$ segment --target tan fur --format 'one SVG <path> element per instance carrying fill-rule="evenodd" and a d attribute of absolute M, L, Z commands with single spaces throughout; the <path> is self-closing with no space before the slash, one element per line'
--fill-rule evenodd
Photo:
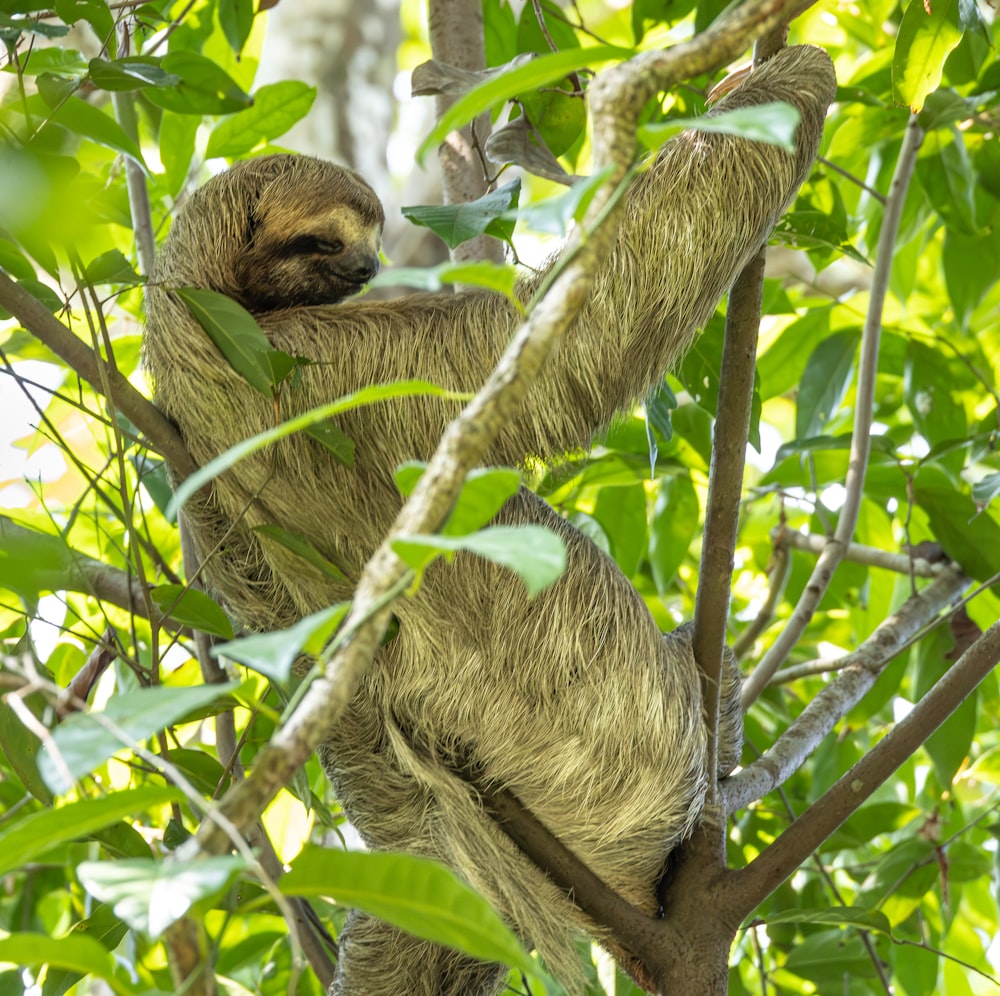
<path fill-rule="evenodd" d="M 690 833 L 701 813 L 709 776 L 699 688 L 687 626 L 665 637 L 616 565 L 537 496 L 523 489 L 502 509 L 497 522 L 544 524 L 564 537 L 569 565 L 561 581 L 532 601 L 512 574 L 473 556 L 432 567 L 415 596 L 398 602 L 399 634 L 379 655 L 348 712 L 332 731 L 320 755 L 342 805 L 370 845 L 439 857 L 482 891 L 570 985 L 580 972 L 571 940 L 578 929 L 604 937 L 486 817 L 470 788 L 452 774 L 453 768 L 472 760 L 490 781 L 509 790 L 625 898 L 653 914 L 656 884 L 670 850 Z M 313 260 L 268 257 L 301 232 L 353 232 L 362 244 L 347 247 L 363 260 L 382 226 L 375 196 L 355 175 L 314 159 L 281 156 L 239 165 L 198 190 L 174 223 L 149 292 L 145 356 L 159 406 L 175 421 L 198 462 L 273 423 L 273 408 L 232 371 L 169 288 L 210 285 L 248 303 L 276 348 L 317 361 L 281 402 L 286 417 L 370 384 L 418 376 L 461 391 L 476 391 L 502 352 L 519 318 L 503 298 L 485 293 L 418 295 L 395 301 L 302 306 L 321 292 Z M 687 133 L 668 144 L 630 191 L 618 243 L 579 318 L 543 370 L 530 398 L 490 452 L 491 462 L 515 464 L 585 446 L 593 432 L 655 384 L 689 344 L 743 264 L 755 252 L 810 170 L 836 84 L 829 58 L 817 48 L 799 47 L 781 52 L 720 104 L 721 109 L 786 99 L 802 112 L 797 155 L 727 136 Z M 210 585 L 247 628 L 283 627 L 352 593 L 251 529 L 272 522 L 302 534 L 353 579 L 401 507 L 392 472 L 403 460 L 428 458 L 456 405 L 426 398 L 373 405 L 338 420 L 357 447 L 355 468 L 341 467 L 316 443 L 301 434 L 240 463 L 189 509 Z M 411 939 L 369 917 L 355 916 L 345 934 L 336 992 L 359 994 L 490 994 L 499 990 L 504 973 Z M 729 668 L 721 758 L 731 768 L 739 751 L 738 676 Z M 338 300 L 351 290 L 334 274 L 325 300 Z M 534 276 L 520 286 L 525 299 L 538 281 Z"/>

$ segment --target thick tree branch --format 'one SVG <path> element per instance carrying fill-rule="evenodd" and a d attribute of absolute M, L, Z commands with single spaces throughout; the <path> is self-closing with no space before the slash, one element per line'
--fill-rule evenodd
<path fill-rule="evenodd" d="M 905 132 L 883 217 L 869 302 L 862 338 L 851 447 L 845 488 L 846 494 L 834 535 L 820 555 L 809 580 L 789 622 L 744 685 L 742 698 L 745 709 L 749 708 L 798 641 L 810 621 L 838 566 L 854 533 L 861 502 L 870 447 L 870 440 L 882 316 L 894 251 L 904 203 L 923 134 L 916 117 L 912 116 Z"/>
<path fill-rule="evenodd" d="M 710 737 L 708 771 L 717 771 L 717 734 L 722 664 L 737 536 L 745 457 L 752 403 L 756 351 L 762 301 L 765 253 L 763 245 L 737 278 L 729 294 L 717 411 L 710 470 L 708 500 L 694 618 L 693 651 L 700 672 L 703 706 Z"/>
<path fill-rule="evenodd" d="M 429 0 L 429 38 L 434 59 L 470 72 L 486 69 L 483 15 L 481 0 Z M 484 173 L 482 151 L 491 129 L 490 113 L 484 113 L 471 125 L 450 134 L 438 150 L 445 204 L 460 204 L 474 200 L 485 194 L 489 186 Z M 504 261 L 504 244 L 491 236 L 482 235 L 462 243 L 451 252 L 454 262 L 488 260 L 499 263 Z M 436 99 L 437 116 L 442 116 L 457 98 L 440 94 Z"/>
<path fill-rule="evenodd" d="M 564 265 L 517 334 L 487 384 L 446 431 L 438 449 L 386 539 L 363 569 L 346 627 L 352 634 L 329 664 L 325 676 L 315 681 L 295 712 L 258 757 L 252 774 L 222 801 L 223 813 L 239 827 L 246 828 L 309 756 L 346 707 L 373 658 L 390 617 L 390 607 L 382 605 L 386 593 L 400 584 L 408 569 L 389 545 L 395 535 L 436 531 L 449 512 L 468 471 L 478 463 L 524 397 L 542 362 L 576 315 L 585 300 L 598 267 L 607 257 L 615 239 L 619 210 L 611 206 L 616 189 L 630 169 L 638 116 L 648 99 L 679 81 L 732 60 L 753 40 L 787 18 L 795 0 L 749 0 L 704 33 L 665 52 L 647 53 L 598 77 L 590 89 L 596 171 L 610 165 L 611 175 L 594 197 L 582 230 L 589 232 L 585 242 L 578 234 L 569 244 Z M 227 837 L 206 820 L 190 849 L 217 854 L 229 847 Z M 594 226 L 606 212 L 604 223 Z"/>
<path fill-rule="evenodd" d="M 730 815 L 783 784 L 808 758 L 819 743 L 872 686 L 884 668 L 918 633 L 937 619 L 940 612 L 960 595 L 969 582 L 957 569 L 951 568 L 918 594 L 908 599 L 898 610 L 883 621 L 857 651 L 851 654 L 835 680 L 823 688 L 775 743 L 756 761 L 722 783 L 726 813 Z"/>
<path fill-rule="evenodd" d="M 730 882 L 733 898 L 747 915 L 782 882 L 852 814 L 894 772 L 925 742 L 991 671 L 1000 659 L 1000 625 L 999 621 L 978 638 L 953 666 L 903 719 L 754 861 L 732 875 Z"/>
<path fill-rule="evenodd" d="M 137 391 L 117 369 L 103 360 L 85 343 L 54 317 L 42 303 L 12 280 L 6 273 L 0 271 L 0 305 L 16 317 L 25 329 L 60 357 L 80 377 L 99 393 L 105 394 L 104 385 L 109 389 L 108 402 L 133 422 L 151 444 L 167 461 L 179 477 L 187 477 L 197 469 L 176 429 L 150 401 Z"/>

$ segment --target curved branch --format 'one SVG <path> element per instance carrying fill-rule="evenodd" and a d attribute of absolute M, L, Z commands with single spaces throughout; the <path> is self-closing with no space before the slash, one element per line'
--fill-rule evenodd
<path fill-rule="evenodd" d="M 175 427 L 153 404 L 134 388 L 118 369 L 98 357 L 96 353 L 51 314 L 44 305 L 10 278 L 6 273 L 0 271 L 0 305 L 14 315 L 26 330 L 59 356 L 80 377 L 99 393 L 106 394 L 103 385 L 108 385 L 107 401 L 132 421 L 152 445 L 167 461 L 179 477 L 187 477 L 197 469 Z"/>
<path fill-rule="evenodd" d="M 783 631 L 745 683 L 742 696 L 744 709 L 748 709 L 796 644 L 811 620 L 854 533 L 861 502 L 869 452 L 882 315 L 903 206 L 923 134 L 916 115 L 912 115 L 905 132 L 882 221 L 868 309 L 862 337 L 852 439 L 845 485 L 846 495 L 834 535 L 822 552 L 791 618 Z"/>
<path fill-rule="evenodd" d="M 978 639 L 905 717 L 757 858 L 743 869 L 733 873 L 729 882 L 734 899 L 747 915 L 799 866 L 826 839 L 902 764 L 925 742 L 991 671 L 1000 659 L 1000 622 L 996 622 Z"/>

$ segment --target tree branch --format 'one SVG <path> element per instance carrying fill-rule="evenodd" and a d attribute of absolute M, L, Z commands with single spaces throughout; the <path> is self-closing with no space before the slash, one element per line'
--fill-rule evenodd
<path fill-rule="evenodd" d="M 848 470 L 845 483 L 846 495 L 834 535 L 820 555 L 808 582 L 789 622 L 744 685 L 742 698 L 744 709 L 748 709 L 796 644 L 810 621 L 837 568 L 854 533 L 861 502 L 870 448 L 870 439 L 882 315 L 903 206 L 923 134 L 915 114 L 907 125 L 884 211 L 868 308 L 862 337 L 854 420 Z"/>
<path fill-rule="evenodd" d="M 107 401 L 133 422 L 151 444 L 167 461 L 180 478 L 191 475 L 197 468 L 175 427 L 152 403 L 136 390 L 114 366 L 104 361 L 89 347 L 53 316 L 43 304 L 0 270 L 0 305 L 14 315 L 26 330 L 59 356 L 80 377 L 99 393 L 105 394 L 103 385 L 108 385 Z"/>
<path fill-rule="evenodd" d="M 470 72 L 486 69 L 482 4 L 479 0 L 429 0 L 429 38 L 434 59 Z M 481 151 L 491 131 L 491 120 L 488 112 L 479 116 L 472 125 L 449 134 L 439 149 L 444 204 L 460 204 L 474 200 L 485 194 L 489 186 L 476 143 Z M 460 244 L 451 252 L 454 262 L 487 260 L 500 263 L 505 259 L 503 242 L 489 236 L 481 235 Z M 455 101 L 455 96 L 439 95 L 436 99 L 437 115 L 441 117 Z"/>
<path fill-rule="evenodd" d="M 716 420 L 710 466 L 708 500 L 694 618 L 693 651 L 700 675 L 705 721 L 709 731 L 708 771 L 717 771 L 717 738 L 722 664 L 739 519 L 745 456 L 750 423 L 757 343 L 763 292 L 765 250 L 763 246 L 741 272 L 729 293 Z M 711 792 L 715 792 L 716 779 L 710 779 Z"/>
<path fill-rule="evenodd" d="M 922 557 L 913 557 L 904 553 L 896 553 L 856 543 L 849 543 L 844 550 L 843 559 L 869 566 L 881 568 L 914 577 L 935 578 L 949 570 L 951 565 L 946 561 L 932 562 Z M 786 546 L 803 551 L 821 554 L 830 541 L 829 537 L 816 534 L 804 534 L 780 526 L 771 531 L 775 546 Z"/>
<path fill-rule="evenodd" d="M 888 663 L 923 629 L 936 621 L 941 610 L 957 598 L 969 582 L 956 568 L 951 568 L 918 594 L 908 599 L 898 610 L 883 621 L 857 651 L 850 655 L 837 678 L 821 690 L 791 725 L 759 759 L 722 783 L 725 811 L 729 815 L 767 794 L 785 782 L 808 758 L 819 743 L 872 686 Z"/>
<path fill-rule="evenodd" d="M 1000 659 L 1000 622 L 996 622 L 978 639 L 905 717 L 755 860 L 732 875 L 730 882 L 734 899 L 747 915 L 782 882 L 853 813 L 902 764 L 925 742 L 990 672 Z"/>

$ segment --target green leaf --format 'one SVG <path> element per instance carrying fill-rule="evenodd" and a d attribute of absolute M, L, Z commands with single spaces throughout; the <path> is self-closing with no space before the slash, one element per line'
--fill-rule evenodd
<path fill-rule="evenodd" d="M 521 186 L 519 178 L 509 183 L 471 202 L 449 205 L 405 206 L 401 209 L 404 216 L 415 224 L 430 228 L 452 249 L 463 242 L 487 232 L 509 242 L 513 232 L 513 222 L 503 216 L 517 206 Z"/>
<path fill-rule="evenodd" d="M 165 584 L 152 589 L 151 598 L 158 608 L 176 622 L 211 635 L 232 639 L 233 635 L 232 624 L 223 610 L 215 601 L 202 591 L 179 584 Z"/>
<path fill-rule="evenodd" d="M 55 937 L 31 933 L 13 933 L 0 939 L 0 962 L 23 966 L 47 965 L 71 970 L 101 979 L 116 993 L 122 996 L 131 996 L 132 990 L 120 982 L 114 973 L 114 959 L 111 953 L 95 940 L 89 937 L 72 935 Z"/>
<path fill-rule="evenodd" d="M 402 267 L 380 272 L 368 285 L 368 289 L 402 286 L 414 287 L 432 293 L 441 290 L 444 285 L 460 284 L 479 287 L 500 293 L 507 297 L 520 311 L 524 307 L 516 295 L 515 290 L 519 274 L 516 267 L 510 264 L 498 264 L 486 261 L 468 263 L 453 263 L 447 262 L 427 268 Z"/>
<path fill-rule="evenodd" d="M 957 319 L 963 330 L 969 331 L 973 314 L 996 284 L 996 274 L 1000 272 L 1000 206 L 994 200 L 994 212 L 992 218 L 987 220 L 987 231 L 981 234 L 967 235 L 949 227 L 945 234 L 942 258 L 947 291 Z"/>
<path fill-rule="evenodd" d="M 69 26 L 49 23 L 45 21 L 20 17 L 12 17 L 5 13 L 0 13 L 0 30 L 16 39 L 22 34 L 33 34 L 48 38 L 58 38 L 69 34 Z"/>
<path fill-rule="evenodd" d="M 224 70 L 206 57 L 191 51 L 173 51 L 161 60 L 161 69 L 180 78 L 180 82 L 171 87 L 151 88 L 145 92 L 145 98 L 160 107 L 180 113 L 197 114 L 224 114 L 241 110 L 251 104 L 252 100 Z"/>
<path fill-rule="evenodd" d="M 94 574 L 106 574 L 110 565 L 84 555 L 68 546 L 62 536 L 37 530 L 0 513 L 0 589 L 12 590 L 30 602 L 36 600 L 43 591 L 91 591 Z"/>
<path fill-rule="evenodd" d="M 280 879 L 279 888 L 287 894 L 307 897 L 332 896 L 339 905 L 357 908 L 387 921 L 415 936 L 457 949 L 483 961 L 505 963 L 526 972 L 534 972 L 535 966 L 511 931 L 488 903 L 460 880 L 450 869 L 428 859 L 407 854 L 342 852 L 308 845 L 294 861 L 290 871 Z"/>
<path fill-rule="evenodd" d="M 891 924 L 887 917 L 879 911 L 847 906 L 839 906 L 823 909 L 794 909 L 766 915 L 767 924 L 793 923 L 800 924 L 821 924 L 841 926 L 852 926 L 862 930 L 874 931 L 891 935 Z"/>
<path fill-rule="evenodd" d="M 338 581 L 346 583 L 350 581 L 345 574 L 338 566 L 328 559 L 305 538 L 291 531 L 275 525 L 263 525 L 254 527 L 253 531 L 257 534 L 269 538 L 297 555 L 318 569 L 324 574 Z"/>
<path fill-rule="evenodd" d="M 515 219 L 533 231 L 560 236 L 565 235 L 573 222 L 581 222 L 589 205 L 598 189 L 611 173 L 610 166 L 590 176 L 575 180 L 568 190 L 544 200 L 519 207 Z"/>
<path fill-rule="evenodd" d="M 0 834 L 0 875 L 4 875 L 56 845 L 85 837 L 95 831 L 127 817 L 133 817 L 149 808 L 182 799 L 182 792 L 170 786 L 146 786 L 138 788 L 122 790 L 101 798 L 84 799 L 55 808 L 32 813 L 5 828 Z"/>
<path fill-rule="evenodd" d="M 932 466 L 921 467 L 915 483 L 914 494 L 917 503 L 927 514 L 933 534 L 949 557 L 957 561 L 968 576 L 980 581 L 987 581 L 1000 571 L 1000 525 L 986 512 L 979 512 L 970 497 L 959 490 Z"/>
<path fill-rule="evenodd" d="M 324 446 L 339 463 L 346 467 L 354 467 L 354 443 L 339 427 L 334 420 L 328 419 L 314 425 L 309 426 L 304 430 L 306 434 Z"/>
<path fill-rule="evenodd" d="M 950 229 L 971 236 L 981 236 L 976 220 L 974 193 L 976 189 L 976 176 L 960 133 L 954 129 L 935 131 L 926 136 L 916 166 L 916 175 L 934 208 Z"/>
<path fill-rule="evenodd" d="M 281 685 L 288 681 L 294 661 L 304 652 L 314 656 L 320 652 L 346 616 L 351 604 L 346 602 L 334 605 L 304 618 L 291 627 L 269 633 L 253 635 L 215 646 L 212 651 L 213 656 L 223 656 L 249 667 Z"/>
<path fill-rule="evenodd" d="M 946 790 L 951 786 L 953 778 L 970 754 L 977 728 L 978 700 L 977 690 L 973 690 L 925 742 L 923 746 L 931 759 L 938 782 Z M 916 700 L 921 700 L 948 671 L 954 662 L 946 657 L 955 644 L 946 627 L 939 627 L 918 642 L 912 653 L 914 663 L 913 693 Z"/>
<path fill-rule="evenodd" d="M 46 805 L 52 805 L 53 794 L 44 781 L 38 769 L 38 760 L 41 750 L 41 741 L 37 735 L 14 710 L 5 696 L 0 698 L 0 754 L 31 795 Z M 21 703 L 39 722 L 39 726 L 43 728 L 55 721 L 51 711 L 39 692 L 20 699 Z M 48 713 L 48 723 L 44 719 Z"/>
<path fill-rule="evenodd" d="M 203 858 L 183 863 L 175 859 L 160 861 L 152 859 L 124 859 L 113 862 L 83 862 L 77 868 L 77 875 L 84 888 L 94 897 L 113 906 L 114 912 L 134 929 L 153 938 L 160 936 L 164 930 L 186 913 L 195 902 L 218 895 L 247 866 L 243 858 L 234 855 Z"/>
<path fill-rule="evenodd" d="M 796 438 L 814 437 L 824 431 L 841 404 L 852 380 L 860 333 L 856 330 L 834 333 L 818 344 L 809 356 L 799 387 L 796 411 Z"/>
<path fill-rule="evenodd" d="M 54 732 L 50 743 L 46 743 L 39 757 L 39 769 L 47 785 L 58 794 L 68 791 L 76 779 L 91 771 L 119 751 L 181 720 L 188 714 L 212 703 L 238 686 L 234 683 L 207 686 L 185 687 L 156 686 L 118 695 L 111 699 L 103 713 L 76 713 L 64 720 Z M 121 736 L 102 725 L 98 717 L 107 721 L 121 732 Z"/>
<path fill-rule="evenodd" d="M 672 24 L 686 16 L 698 5 L 696 0 L 636 0 L 631 6 L 631 25 L 636 45 L 640 42 L 649 28 L 665 23 Z"/>
<path fill-rule="evenodd" d="M 485 82 L 455 102 L 442 117 L 417 151 L 417 161 L 421 163 L 429 150 L 441 143 L 451 131 L 459 129 L 496 104 L 514 97 L 526 91 L 533 91 L 562 79 L 569 73 L 606 62 L 627 59 L 633 54 L 630 50 L 611 46 L 599 45 L 583 49 L 575 49 L 544 55 L 497 78 Z"/>
<path fill-rule="evenodd" d="M 800 119 L 800 114 L 797 108 L 785 102 L 772 102 L 764 104 L 713 113 L 697 118 L 679 118 L 640 127 L 638 133 L 639 139 L 647 148 L 656 149 L 683 130 L 690 129 L 704 132 L 726 134 L 746 139 L 775 145 L 794 155 L 795 150 L 794 135 Z"/>
<path fill-rule="evenodd" d="M 144 282 L 142 277 L 138 274 L 120 250 L 115 249 L 104 253 L 90 262 L 85 269 L 85 277 L 90 284 L 112 284 L 130 286 L 135 286 Z"/>
<path fill-rule="evenodd" d="M 758 356 L 757 363 L 761 386 L 760 392 L 764 401 L 784 394 L 800 383 L 809 356 L 808 345 L 826 338 L 829 332 L 830 309 L 825 307 L 810 308 L 805 315 L 793 322 Z"/>
<path fill-rule="evenodd" d="M 391 544 L 396 553 L 410 566 L 418 570 L 440 555 L 450 555 L 459 551 L 471 552 L 510 569 L 519 574 L 531 598 L 558 580 L 565 568 L 566 554 L 563 540 L 549 529 L 539 526 L 496 526 L 463 536 L 410 535 L 397 537 Z"/>
<path fill-rule="evenodd" d="M 516 493 L 520 485 L 521 475 L 516 469 L 500 467 L 474 469 L 468 473 L 450 516 L 442 531 L 444 535 L 457 536 L 469 534 L 492 520 L 511 496 Z M 411 462 L 398 467 L 394 477 L 402 495 L 409 496 L 426 469 L 426 464 Z"/>
<path fill-rule="evenodd" d="M 249 151 L 259 144 L 270 141 L 282 135 L 306 115 L 312 106 L 317 93 L 316 88 L 298 81 L 286 81 L 262 86 L 254 93 L 252 106 L 225 119 L 216 126 L 209 137 L 205 158 L 236 156 Z"/>
<path fill-rule="evenodd" d="M 254 0 L 220 0 L 217 7 L 219 22 L 227 41 L 235 54 L 240 55 L 252 29 L 254 17 Z"/>
<path fill-rule="evenodd" d="M 113 118 L 100 109 L 77 97 L 70 96 L 64 99 L 48 115 L 50 120 L 79 136 L 130 158 L 144 170 L 148 172 L 147 168 L 138 145 L 127 135 Z"/>
<path fill-rule="evenodd" d="M 423 380 L 410 380 L 366 387 L 303 414 L 287 420 L 277 426 L 234 445 L 187 478 L 177 490 L 167 511 L 168 516 L 174 516 L 187 500 L 206 484 L 242 459 L 270 444 L 329 418 L 366 405 L 401 397 L 433 396 L 449 400 L 467 400 L 467 395 L 449 391 Z"/>
<path fill-rule="evenodd" d="M 907 105 L 915 112 L 920 111 L 928 95 L 940 85 L 946 58 L 963 37 L 959 19 L 959 0 L 943 0 L 927 3 L 922 0 L 910 0 L 903 14 L 896 37 L 892 65 L 892 87 L 893 97 L 897 104 Z"/>
<path fill-rule="evenodd" d="M 97 38 L 102 39 L 108 39 L 113 35 L 115 26 L 114 16 L 110 5 L 104 0 L 55 0 L 55 8 L 60 18 L 68 24 L 74 24 L 81 20 L 87 21 L 92 27 Z"/>
<path fill-rule="evenodd" d="M 684 561 L 699 526 L 700 508 L 698 497 L 690 477 L 686 475 L 677 475 L 661 479 L 653 510 L 649 536 L 649 559 L 657 592 L 662 596 L 668 592 L 679 567 Z"/>
<path fill-rule="evenodd" d="M 164 71 L 160 64 L 160 60 L 142 56 L 134 56 L 112 61 L 101 59 L 92 59 L 88 66 L 90 79 L 96 87 L 109 91 L 126 91 L 149 87 L 163 87 L 177 85 L 180 81 L 179 77 Z"/>
<path fill-rule="evenodd" d="M 52 73 L 65 76 L 84 76 L 88 68 L 88 61 L 78 50 L 53 47 L 33 48 L 22 57 L 20 72 L 26 76 L 36 76 L 43 73 Z"/>
<path fill-rule="evenodd" d="M 263 396 L 273 398 L 281 381 L 275 374 L 283 368 L 277 365 L 283 360 L 295 365 L 294 358 L 272 348 L 265 334 L 251 314 L 238 303 L 225 295 L 211 290 L 192 288 L 180 288 L 175 291 L 233 369 Z"/>
<path fill-rule="evenodd" d="M 932 447 L 946 441 L 962 439 L 968 432 L 968 425 L 964 409 L 952 394 L 955 381 L 940 353 L 915 340 L 907 344 L 904 380 L 904 397 L 916 429 Z M 965 454 L 959 450 L 934 458 L 955 474 L 960 472 L 964 464 Z"/>
<path fill-rule="evenodd" d="M 1000 494 L 1000 473 L 992 473 L 986 475 L 972 486 L 972 497 L 977 506 L 984 508 L 995 498 Z"/>

